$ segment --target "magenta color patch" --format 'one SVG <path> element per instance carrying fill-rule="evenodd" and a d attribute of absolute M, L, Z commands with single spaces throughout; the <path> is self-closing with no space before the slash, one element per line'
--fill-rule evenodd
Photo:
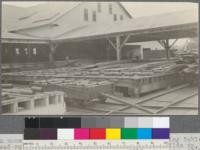
<path fill-rule="evenodd" d="M 74 131 L 75 136 L 74 134 L 75 138 L 76 139 L 89 139 L 89 129 L 87 128 L 76 128 Z"/>

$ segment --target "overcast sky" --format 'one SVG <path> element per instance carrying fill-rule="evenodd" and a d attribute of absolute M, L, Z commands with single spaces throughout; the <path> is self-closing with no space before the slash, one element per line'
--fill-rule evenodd
<path fill-rule="evenodd" d="M 137 17 L 146 16 L 163 13 L 175 11 L 179 11 L 183 10 L 196 9 L 194 10 L 198 11 L 198 4 L 196 3 L 192 3 L 174 2 L 122 2 L 122 3 L 124 6 L 129 12 L 133 17 Z M 40 3 L 46 3 L 44 2 L 4 2 L 4 3 L 17 6 L 26 7 L 27 7 L 39 4 Z"/>

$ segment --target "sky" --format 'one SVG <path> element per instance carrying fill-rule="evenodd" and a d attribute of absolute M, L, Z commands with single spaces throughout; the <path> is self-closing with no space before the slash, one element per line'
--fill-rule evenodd
<path fill-rule="evenodd" d="M 195 9 L 197 12 L 198 10 L 198 5 L 197 3 L 193 3 L 189 2 L 188 3 L 178 2 L 122 2 L 122 3 L 124 6 L 133 17 L 137 17 L 148 16 L 163 13 L 177 11 Z M 17 6 L 22 7 L 27 7 L 35 5 L 42 3 L 46 3 L 44 2 L 16 2 L 9 1 L 11 2 L 3 2 L 3 3 Z"/>

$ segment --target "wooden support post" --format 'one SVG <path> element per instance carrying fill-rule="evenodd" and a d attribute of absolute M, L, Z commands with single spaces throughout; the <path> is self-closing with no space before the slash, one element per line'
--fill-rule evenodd
<path fill-rule="evenodd" d="M 57 44 L 55 43 L 50 42 L 49 45 L 50 49 L 49 56 L 49 63 L 52 64 L 54 63 L 54 54 L 56 50 Z"/>
<path fill-rule="evenodd" d="M 121 53 L 120 40 L 120 36 L 117 36 L 116 39 L 116 51 L 117 57 L 117 61 L 120 61 L 121 59 Z"/>
<path fill-rule="evenodd" d="M 28 61 L 30 64 L 32 55 L 31 52 L 31 48 L 30 44 L 27 45 L 28 55 Z"/>
<path fill-rule="evenodd" d="M 169 59 L 169 51 L 170 47 L 169 44 L 169 40 L 168 38 L 165 42 L 165 46 L 166 54 L 166 58 Z"/>

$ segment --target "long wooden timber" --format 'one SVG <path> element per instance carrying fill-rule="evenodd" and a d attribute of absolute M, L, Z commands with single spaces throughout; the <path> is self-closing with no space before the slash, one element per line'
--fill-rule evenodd
<path fill-rule="evenodd" d="M 178 74 L 170 73 L 166 73 L 164 74 L 158 74 L 150 76 L 138 75 L 129 76 L 121 75 L 116 76 L 112 75 L 112 76 L 103 75 L 97 76 L 99 75 L 87 76 L 79 76 L 61 75 L 49 75 L 51 74 L 45 75 L 40 75 L 35 76 L 30 74 L 25 76 L 21 75 L 10 75 L 12 76 L 7 75 L 4 79 L 8 82 L 14 82 L 13 80 L 20 82 L 33 82 L 39 80 L 48 80 L 54 78 L 59 80 L 60 79 L 67 79 L 65 80 L 74 79 L 78 80 L 82 79 L 89 80 L 94 80 L 98 81 L 102 80 L 106 80 L 114 83 L 115 89 L 122 89 L 127 88 L 127 92 L 129 96 L 139 96 L 144 93 L 148 93 L 148 92 L 177 85 L 181 83 L 180 78 L 177 79 Z"/>
<path fill-rule="evenodd" d="M 68 68 L 50 69 L 35 71 L 27 71 L 15 73 L 5 73 L 2 78 L 6 82 L 24 82 L 33 83 L 36 81 L 44 80 L 44 83 L 49 85 L 56 86 L 56 82 L 62 80 L 64 82 L 71 79 L 74 83 L 74 80 L 91 80 L 99 82 L 103 80 L 111 82 L 114 86 L 113 90 L 117 92 L 121 93 L 126 97 L 139 97 L 144 94 L 158 90 L 167 88 L 175 86 L 181 84 L 181 79 L 178 73 L 173 70 L 179 69 L 185 66 L 174 66 L 174 61 L 171 62 L 153 62 L 145 64 L 138 66 L 130 67 L 130 64 L 126 66 L 124 63 L 124 68 L 107 68 L 104 70 L 90 70 L 95 66 L 89 66 L 90 69 L 84 69 L 73 67 L 75 68 Z M 65 83 L 60 82 L 60 85 Z M 56 80 L 53 83 L 52 80 Z M 72 93 L 74 92 L 69 92 Z"/>
<path fill-rule="evenodd" d="M 190 88 L 190 85 L 186 84 L 167 90 L 164 91 L 154 95 L 147 98 L 140 98 L 142 99 L 135 102 L 134 101 L 132 102 L 126 100 L 121 97 L 116 98 L 116 96 L 105 94 L 102 95 L 107 96 L 107 98 L 111 99 L 117 102 L 118 103 L 115 103 L 111 102 L 111 104 L 120 106 L 120 108 L 118 109 L 113 110 L 106 113 L 105 114 L 105 115 L 116 114 L 123 112 L 123 114 L 127 112 L 128 112 L 128 110 L 132 108 L 137 108 L 131 106 L 140 106 L 143 108 L 147 108 L 145 109 L 154 112 L 153 114 L 157 114 L 161 112 L 163 112 L 169 109 L 173 109 L 186 110 L 184 111 L 191 110 L 198 110 L 198 106 L 184 104 L 183 102 L 189 100 L 189 99 L 194 97 L 198 95 L 197 94 L 196 91 L 192 92 L 188 97 L 187 93 L 184 95 L 180 95 L 178 100 L 175 99 L 168 104 L 162 105 L 164 104 L 156 105 L 150 105 L 145 102 L 152 101 L 153 103 L 154 99 L 158 99 L 163 96 L 173 93 L 177 93 L 175 92 L 180 91 L 183 89 Z M 157 102 L 158 104 L 160 103 L 158 102 Z M 135 114 L 134 112 L 133 114 Z M 146 114 L 148 114 L 147 112 Z M 180 105 L 177 105 L 178 104 Z"/>
<path fill-rule="evenodd" d="M 185 101 L 197 95 L 198 95 L 198 93 L 194 93 L 194 94 L 188 96 L 180 99 L 179 100 L 175 100 L 175 101 L 169 104 L 164 107 L 163 107 L 158 110 L 153 113 L 156 114 L 157 114 L 164 111 L 169 108 L 169 107 L 181 102 Z"/>
<path fill-rule="evenodd" d="M 91 101 L 95 99 L 98 99 L 104 101 L 104 97 L 101 94 L 102 92 L 111 93 L 109 94 L 113 93 L 113 85 L 111 82 L 107 81 L 103 81 L 87 80 L 80 79 L 80 80 L 57 80 L 52 79 L 52 80 L 45 81 L 45 80 L 35 82 L 34 85 L 39 86 L 40 86 L 46 91 L 52 91 L 56 90 L 63 91 L 65 94 L 65 98 L 70 101 L 80 101 L 78 100 L 85 101 Z"/>

